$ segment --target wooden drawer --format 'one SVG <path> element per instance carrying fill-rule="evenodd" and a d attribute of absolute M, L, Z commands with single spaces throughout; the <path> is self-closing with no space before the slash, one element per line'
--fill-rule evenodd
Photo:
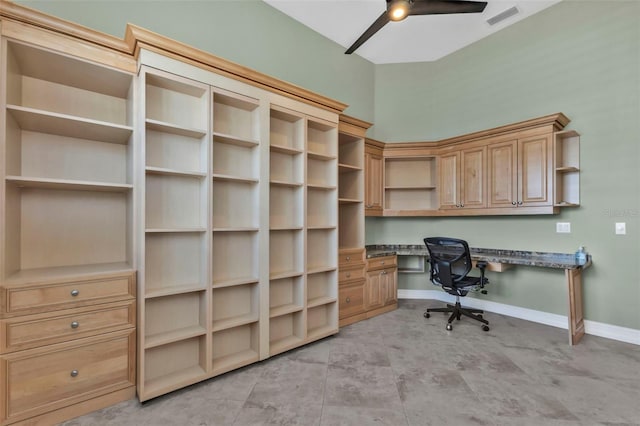
<path fill-rule="evenodd" d="M 362 283 L 353 286 L 345 287 L 339 289 L 339 318 L 341 319 L 364 312 L 365 287 L 363 281 Z"/>
<path fill-rule="evenodd" d="M 340 268 L 338 276 L 339 283 L 348 282 L 364 279 L 365 275 L 364 270 L 364 265 L 360 265 L 353 268 L 345 269 Z"/>
<path fill-rule="evenodd" d="M 350 265 L 360 264 L 364 264 L 364 257 L 365 249 L 364 248 L 360 249 L 343 249 L 339 251 L 339 267 L 346 267 Z"/>
<path fill-rule="evenodd" d="M 85 280 L 59 282 L 29 286 L 29 285 L 6 288 L 6 304 L 5 309 L 8 314 L 22 314 L 42 312 L 84 306 L 91 304 L 130 299 L 135 297 L 135 273 L 130 274 Z"/>
<path fill-rule="evenodd" d="M 397 257 L 395 255 L 391 256 L 378 257 L 367 259 L 367 271 L 381 269 L 392 267 L 397 267 Z"/>
<path fill-rule="evenodd" d="M 128 330 L 80 340 L 75 342 L 18 352 L 0 357 L 0 369 L 7 382 L 3 399 L 0 409 L 1 418 L 10 422 L 21 420 L 70 405 L 111 392 L 135 385 L 135 332 Z"/>
<path fill-rule="evenodd" d="M 135 304 L 132 300 L 74 309 L 17 317 L 0 321 L 0 353 L 10 352 L 87 337 L 98 334 L 131 328 L 135 326 Z"/>

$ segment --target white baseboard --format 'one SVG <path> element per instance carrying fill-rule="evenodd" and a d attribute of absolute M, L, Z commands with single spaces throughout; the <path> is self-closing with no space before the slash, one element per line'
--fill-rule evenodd
<path fill-rule="evenodd" d="M 568 320 L 567 316 L 554 314 L 475 298 L 465 298 L 465 305 L 470 307 L 530 321 L 568 330 Z M 640 345 L 640 330 L 617 326 L 593 321 L 585 320 L 585 333 L 624 342 Z M 451 303 L 455 301 L 455 297 L 439 290 L 416 290 L 398 289 L 398 299 L 420 299 L 435 300 Z"/>

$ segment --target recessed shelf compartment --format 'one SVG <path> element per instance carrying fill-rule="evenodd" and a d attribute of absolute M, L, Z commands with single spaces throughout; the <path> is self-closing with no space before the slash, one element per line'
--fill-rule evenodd
<path fill-rule="evenodd" d="M 339 207 L 339 248 L 359 248 L 364 247 L 365 236 L 364 235 L 364 226 L 362 226 L 362 222 L 364 215 L 364 203 L 359 202 L 349 204 L 341 203 Z"/>
<path fill-rule="evenodd" d="M 434 188 L 436 183 L 436 161 L 435 157 L 426 157 L 422 158 L 385 158 L 385 188 L 398 188 L 402 189 L 411 188 Z"/>
<path fill-rule="evenodd" d="M 311 158 L 336 158 L 338 154 L 336 142 L 338 138 L 338 131 L 336 125 L 332 123 L 321 121 L 317 121 L 313 119 L 307 119 L 307 151 Z"/>
<path fill-rule="evenodd" d="M 303 302 L 303 276 L 297 276 L 295 277 L 289 277 L 270 281 L 269 286 L 270 318 L 301 311 L 304 307 Z"/>
<path fill-rule="evenodd" d="M 212 304 L 213 330 L 214 332 L 258 321 L 258 316 L 259 296 L 257 282 L 252 284 L 240 285 L 214 289 L 212 293 Z"/>
<path fill-rule="evenodd" d="M 236 232 L 214 232 L 213 237 L 212 263 L 213 285 L 219 287 L 236 283 L 240 284 L 245 280 L 257 280 L 258 274 L 258 243 L 257 245 L 258 232 L 250 231 L 238 231 Z"/>
<path fill-rule="evenodd" d="M 254 322 L 223 330 L 213 333 L 212 341 L 213 349 L 212 348 L 213 359 L 212 366 L 214 376 L 249 364 L 259 360 L 259 330 L 258 323 Z"/>
<path fill-rule="evenodd" d="M 65 132 L 77 132 L 65 136 L 91 138 L 86 135 L 104 132 L 118 133 L 117 128 L 129 134 L 114 137 L 124 144 L 131 133 L 132 117 L 131 99 L 133 75 L 112 69 L 8 40 L 6 56 L 6 104 L 23 108 L 23 119 L 28 120 L 29 113 L 41 111 L 35 126 L 52 126 L 44 133 L 65 134 Z M 78 133 L 77 126 L 85 126 L 86 133 Z M 69 119 L 65 124 L 60 118 Z M 40 127 L 42 132 L 46 127 Z M 102 130 L 96 129 L 103 126 Z M 95 124 L 95 128 L 89 130 Z"/>
<path fill-rule="evenodd" d="M 323 270 L 337 268 L 337 232 L 335 229 L 327 230 L 310 230 L 307 231 L 307 271 Z"/>
<path fill-rule="evenodd" d="M 146 177 L 146 190 L 145 194 L 146 202 L 145 214 L 147 228 L 204 228 L 206 223 L 206 205 L 203 201 L 206 196 L 206 181 L 198 177 L 178 175 L 161 175 L 149 172 Z"/>
<path fill-rule="evenodd" d="M 5 278 L 24 271 L 42 268 L 69 267 L 79 267 L 86 265 L 121 263 L 131 263 L 129 247 L 130 219 L 127 212 L 130 193 L 59 189 L 54 191 L 37 187 L 25 187 L 21 188 L 14 184 L 8 184 L 4 187 L 6 191 L 5 232 Z"/>
<path fill-rule="evenodd" d="M 337 297 L 337 273 L 334 269 L 333 271 L 329 271 L 312 274 L 307 274 L 307 308 L 309 308 L 335 302 Z"/>
<path fill-rule="evenodd" d="M 303 312 L 299 311 L 271 318 L 269 322 L 269 337 L 270 347 L 269 354 L 272 356 L 303 344 L 305 333 L 303 319 Z"/>
<path fill-rule="evenodd" d="M 147 118 L 145 121 L 147 131 L 149 132 L 154 131 L 158 133 L 163 133 L 170 134 L 174 136 L 180 136 L 193 139 L 200 139 L 207 135 L 206 129 L 194 128 L 189 128 L 175 124 Z"/>
<path fill-rule="evenodd" d="M 338 331 L 338 315 L 337 302 L 334 302 L 317 306 L 307 310 L 307 340 L 315 340 L 334 334 Z"/>
<path fill-rule="evenodd" d="M 277 276 L 282 276 L 282 274 L 298 274 L 303 272 L 303 261 L 304 257 L 303 238 L 303 231 L 299 230 L 277 230 L 279 231 L 270 230 L 270 243 L 269 256 L 270 276 L 272 279 Z"/>
<path fill-rule="evenodd" d="M 336 187 L 337 183 L 337 160 L 327 160 L 327 161 L 308 158 L 307 165 L 307 184 L 311 186 L 324 187 Z"/>
<path fill-rule="evenodd" d="M 147 233 L 145 240 L 145 296 L 150 297 L 158 295 L 191 291 L 205 288 L 205 266 L 204 255 L 206 234 L 200 233 Z"/>
<path fill-rule="evenodd" d="M 385 209 L 392 210 L 433 210 L 438 208 L 438 204 L 437 193 L 435 189 L 415 188 L 417 189 L 385 189 Z"/>
<path fill-rule="evenodd" d="M 214 178 L 226 176 L 240 180 L 258 182 L 259 168 L 257 150 L 254 146 L 250 147 L 214 142 L 213 147 L 213 170 Z"/>
<path fill-rule="evenodd" d="M 250 148 L 259 145 L 259 140 L 255 139 L 247 139 L 223 133 L 213 132 L 213 142 L 216 143 L 233 145 L 241 147 Z"/>
<path fill-rule="evenodd" d="M 287 182 L 293 184 L 303 184 L 303 159 L 302 155 L 298 153 L 294 155 L 271 151 L 270 156 L 270 179 L 274 181 Z"/>
<path fill-rule="evenodd" d="M 216 134 L 221 134 L 228 135 L 239 140 L 245 140 L 254 141 L 258 139 L 259 129 L 258 109 L 259 100 L 218 88 L 213 88 L 213 129 Z"/>
<path fill-rule="evenodd" d="M 276 106 L 272 106 L 270 112 L 270 143 L 272 151 L 280 149 L 280 152 L 291 153 L 302 152 L 304 149 L 304 121 L 302 116 L 291 111 Z"/>
<path fill-rule="evenodd" d="M 206 377 L 206 336 L 199 336 L 152 348 L 144 349 L 144 374 L 145 380 L 143 386 L 145 395 L 149 398 L 161 395 L 169 391 L 200 381 Z"/>
<path fill-rule="evenodd" d="M 164 297 L 153 298 L 145 302 L 145 348 L 151 348 L 206 334 L 205 320 L 206 312 L 204 297 L 206 293 L 202 291 L 180 294 L 168 295 Z"/>
<path fill-rule="evenodd" d="M 145 136 L 146 141 L 145 146 L 146 165 L 148 170 L 170 170 L 180 173 L 206 176 L 207 172 L 207 145 L 204 138 L 205 134 L 201 134 L 190 136 L 177 133 L 157 131 L 157 126 L 149 126 L 149 122 L 147 122 L 147 130 Z"/>
<path fill-rule="evenodd" d="M 208 86 L 161 71 L 148 69 L 145 73 L 146 88 L 145 92 L 146 96 L 146 119 L 154 123 L 162 123 L 163 126 L 186 131 L 186 136 L 198 136 L 207 133 L 208 125 L 207 103 L 209 90 Z"/>
<path fill-rule="evenodd" d="M 335 227 L 337 224 L 337 218 L 336 218 L 338 209 L 336 199 L 336 190 L 328 190 L 312 188 L 307 188 L 307 226 L 311 228 L 318 227 Z"/>
<path fill-rule="evenodd" d="M 248 183 L 236 181 L 215 181 L 213 185 L 213 196 L 212 201 L 213 217 L 213 228 L 257 228 L 259 211 L 258 204 L 258 186 L 254 183 Z"/>
<path fill-rule="evenodd" d="M 347 170 L 349 169 L 362 170 L 364 166 L 364 143 L 363 138 L 343 133 L 339 133 L 338 144 L 338 149 L 339 163 Z"/>
<path fill-rule="evenodd" d="M 302 198 L 303 192 L 302 187 L 290 187 L 270 185 L 270 226 L 272 229 L 277 228 L 301 228 L 303 223 L 302 219 Z"/>

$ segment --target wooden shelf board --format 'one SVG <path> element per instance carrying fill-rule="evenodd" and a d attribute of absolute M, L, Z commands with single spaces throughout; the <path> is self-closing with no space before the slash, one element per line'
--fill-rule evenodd
<path fill-rule="evenodd" d="M 207 176 L 207 172 L 189 171 L 184 171 L 172 169 L 149 166 L 145 168 L 147 174 L 165 175 L 176 176 L 193 177 L 198 178 L 202 178 Z"/>
<path fill-rule="evenodd" d="M 214 227 L 212 232 L 258 232 L 260 228 L 252 227 Z"/>
<path fill-rule="evenodd" d="M 270 308 L 269 317 L 272 318 L 291 313 L 302 311 L 304 307 L 296 304 L 285 304 L 277 306 Z"/>
<path fill-rule="evenodd" d="M 339 204 L 352 204 L 363 203 L 363 200 L 361 199 L 340 198 L 339 198 L 338 200 Z"/>
<path fill-rule="evenodd" d="M 579 172 L 581 170 L 577 167 L 573 166 L 565 166 L 561 167 L 556 167 L 556 172 L 563 173 Z"/>
<path fill-rule="evenodd" d="M 335 160 L 337 157 L 334 155 L 329 155 L 322 153 L 316 153 L 308 150 L 307 154 L 308 158 L 316 159 L 319 160 L 324 161 L 328 161 Z"/>
<path fill-rule="evenodd" d="M 250 147 L 248 148 L 254 147 L 259 145 L 259 141 L 254 139 L 249 139 L 238 137 L 231 135 L 218 132 L 213 132 L 213 141 L 216 142 L 222 143 L 244 147 Z"/>
<path fill-rule="evenodd" d="M 276 272 L 271 272 L 269 278 L 271 281 L 280 279 L 287 278 L 302 276 L 304 273 L 300 271 L 278 271 Z"/>
<path fill-rule="evenodd" d="M 308 225 L 307 228 L 309 230 L 332 230 L 337 228 L 336 225 L 325 224 L 323 225 Z"/>
<path fill-rule="evenodd" d="M 148 290 L 144 296 L 145 299 L 151 299 L 161 297 L 188 293 L 205 291 L 205 287 L 201 284 L 186 284 L 184 285 L 179 285 Z"/>
<path fill-rule="evenodd" d="M 126 192 L 132 189 L 133 185 L 129 184 L 111 183 L 88 181 L 43 178 L 16 176 L 6 176 L 6 181 L 14 184 L 20 187 L 25 187 L 45 189 L 66 190 L 96 191 L 103 192 Z"/>
<path fill-rule="evenodd" d="M 250 314 L 240 315 L 235 317 L 218 320 L 213 320 L 213 326 L 212 330 L 214 333 L 219 331 L 228 329 L 251 323 L 257 322 L 259 319 L 257 313 L 248 313 Z"/>
<path fill-rule="evenodd" d="M 229 287 L 242 285 L 249 284 L 253 284 L 259 282 L 259 279 L 256 277 L 242 277 L 240 278 L 225 279 L 219 280 L 214 280 L 212 285 L 212 289 Z"/>
<path fill-rule="evenodd" d="M 311 308 L 336 302 L 337 299 L 334 297 L 325 296 L 322 296 L 314 298 L 308 300 L 307 303 L 307 308 Z"/>
<path fill-rule="evenodd" d="M 271 226 L 270 229 L 270 231 L 276 231 L 274 232 L 283 231 L 298 231 L 303 230 L 303 227 L 301 226 Z"/>
<path fill-rule="evenodd" d="M 85 265 L 52 267 L 21 270 L 10 276 L 5 280 L 3 284 L 8 286 L 17 285 L 29 282 L 45 280 L 71 280 L 79 278 L 86 278 L 108 274 L 129 273 L 133 272 L 132 266 L 125 262 L 118 262 L 114 263 L 94 264 Z"/>
<path fill-rule="evenodd" d="M 334 266 L 329 266 L 323 265 L 325 266 L 318 266 L 314 265 L 312 266 L 308 266 L 307 269 L 307 273 L 308 275 L 313 274 L 334 271 L 338 268 Z"/>
<path fill-rule="evenodd" d="M 226 181 L 242 183 L 254 184 L 259 182 L 258 179 L 245 177 L 235 176 L 215 173 L 212 176 L 214 181 Z"/>
<path fill-rule="evenodd" d="M 191 367 L 156 378 L 149 380 L 144 383 L 144 399 L 149 399 L 169 392 L 199 381 L 206 377 L 206 373 L 202 367 L 197 365 Z"/>
<path fill-rule="evenodd" d="M 198 227 L 192 228 L 148 228 L 144 231 L 147 233 L 199 233 L 206 232 L 206 228 Z"/>
<path fill-rule="evenodd" d="M 579 207 L 580 205 L 580 204 L 565 202 L 560 202 L 562 203 L 557 203 L 553 205 L 556 207 Z"/>
<path fill-rule="evenodd" d="M 291 335 L 284 338 L 271 342 L 270 343 L 270 352 L 269 350 L 270 355 L 275 355 L 281 353 L 298 346 L 303 342 L 303 338 L 293 335 Z"/>
<path fill-rule="evenodd" d="M 218 375 L 255 362 L 259 361 L 259 356 L 258 352 L 252 349 L 246 349 L 246 350 L 232 354 L 217 358 L 213 358 L 213 375 Z"/>
<path fill-rule="evenodd" d="M 436 189 L 436 186 L 387 186 L 386 185 L 385 190 L 432 190 Z"/>
<path fill-rule="evenodd" d="M 338 332 L 338 326 L 326 325 L 321 326 L 313 328 L 307 331 L 307 340 L 312 341 L 332 335 Z"/>
<path fill-rule="evenodd" d="M 300 187 L 304 184 L 301 182 L 290 182 L 274 180 L 270 180 L 270 184 L 273 185 L 277 186 L 294 187 Z"/>
<path fill-rule="evenodd" d="M 311 189 L 324 190 L 333 190 L 337 188 L 335 185 L 329 185 L 313 183 L 308 183 L 307 186 L 307 188 Z"/>
<path fill-rule="evenodd" d="M 147 349 L 168 344 L 187 339 L 200 336 L 206 334 L 206 329 L 199 325 L 192 326 L 150 336 L 145 336 L 145 348 Z"/>
<path fill-rule="evenodd" d="M 300 149 L 284 146 L 271 144 L 270 146 L 270 150 L 272 151 L 293 155 L 302 153 L 303 151 Z"/>
<path fill-rule="evenodd" d="M 348 164 L 339 163 L 338 166 L 339 173 L 346 173 L 358 171 L 363 171 L 362 167 L 356 166 L 355 166 Z"/>
<path fill-rule="evenodd" d="M 85 139 L 118 144 L 127 144 L 133 132 L 133 127 L 124 125 L 85 118 L 14 105 L 7 105 L 7 110 L 17 122 L 21 129 L 35 132 L 58 135 L 81 139 Z"/>
<path fill-rule="evenodd" d="M 148 118 L 147 117 L 146 121 L 146 128 L 151 130 L 183 136 L 194 138 L 200 138 L 204 137 L 207 133 L 206 129 L 199 129 L 187 127 L 172 123 L 165 122 Z"/>

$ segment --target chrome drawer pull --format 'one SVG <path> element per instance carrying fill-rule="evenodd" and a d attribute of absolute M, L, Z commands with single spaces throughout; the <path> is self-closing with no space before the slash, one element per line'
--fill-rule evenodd
<path fill-rule="evenodd" d="M 79 373 L 78 370 L 73 370 L 70 372 L 70 376 L 73 377 L 77 377 Z"/>
<path fill-rule="evenodd" d="M 346 258 L 347 261 L 350 261 L 351 259 L 350 255 L 349 257 L 348 255 Z"/>
<path fill-rule="evenodd" d="M 79 326 L 79 322 L 75 321 L 74 320 L 71 324 L 71 328 L 73 329 L 77 329 Z"/>
<path fill-rule="evenodd" d="M 79 290 L 75 289 L 70 292 L 71 296 L 75 297 L 79 295 Z"/>

